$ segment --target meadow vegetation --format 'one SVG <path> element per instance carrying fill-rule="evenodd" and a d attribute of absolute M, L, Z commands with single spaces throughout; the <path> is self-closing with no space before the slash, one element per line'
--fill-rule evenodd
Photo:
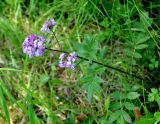
<path fill-rule="evenodd" d="M 153 124 L 160 122 L 160 30 L 160 0 L 1 0 L 0 3 L 0 124 L 91 124 Z M 67 68 L 60 68 L 58 65 L 60 53 L 53 51 L 47 50 L 44 56 L 29 58 L 22 50 L 22 44 L 25 38 L 33 33 L 46 36 L 50 41 L 49 48 L 63 50 L 67 52 L 72 52 L 76 51 L 78 55 L 89 60 L 78 59 L 74 70 Z M 53 30 L 60 44 L 57 44 L 56 38 L 51 35 L 45 35 L 40 32 L 43 23 L 50 18 L 54 18 L 57 23 Z M 127 72 L 128 74 L 94 63 L 93 60 L 118 69 Z M 53 56 L 50 55 L 52 52 Z"/>

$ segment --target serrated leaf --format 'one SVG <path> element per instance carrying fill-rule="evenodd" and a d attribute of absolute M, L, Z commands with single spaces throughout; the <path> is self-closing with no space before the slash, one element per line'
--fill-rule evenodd
<path fill-rule="evenodd" d="M 126 48 L 125 51 L 126 54 L 131 56 L 133 53 L 130 49 Z"/>
<path fill-rule="evenodd" d="M 142 44 L 138 45 L 134 48 L 137 49 L 143 49 L 148 47 L 149 46 L 145 44 Z"/>
<path fill-rule="evenodd" d="M 110 115 L 109 119 L 109 123 L 111 123 L 111 124 L 119 118 L 121 114 L 121 110 L 118 110 L 114 112 Z"/>
<path fill-rule="evenodd" d="M 153 93 L 150 93 L 148 96 L 148 100 L 149 102 L 153 102 L 155 99 L 155 97 Z"/>
<path fill-rule="evenodd" d="M 143 25 L 139 22 L 137 21 L 136 20 L 133 24 L 133 28 L 130 30 L 133 30 L 136 31 L 134 30 L 142 32 L 146 32 Z"/>
<path fill-rule="evenodd" d="M 99 50 L 98 43 L 96 40 L 95 36 L 91 35 L 86 35 L 84 38 L 84 42 L 80 44 L 78 44 L 75 46 L 78 52 L 78 55 L 85 57 L 86 57 L 91 60 L 94 59 L 98 58 L 96 56 L 96 55 L 98 48 Z"/>
<path fill-rule="evenodd" d="M 129 123 L 132 123 L 132 120 L 130 116 L 126 111 L 122 110 L 121 109 L 121 113 L 125 121 Z"/>
<path fill-rule="evenodd" d="M 134 108 L 134 104 L 129 102 L 124 102 L 123 105 L 124 105 L 126 109 L 131 110 L 135 109 Z"/>
<path fill-rule="evenodd" d="M 117 119 L 116 124 L 125 124 L 125 121 L 122 115 Z"/>
<path fill-rule="evenodd" d="M 145 42 L 149 39 L 150 39 L 150 36 L 147 36 L 143 34 L 142 35 L 141 33 L 139 37 L 136 41 L 137 46 L 139 44 L 141 44 Z"/>
<path fill-rule="evenodd" d="M 148 28 L 150 25 L 151 27 L 151 25 L 153 22 L 152 18 L 150 18 L 148 12 L 141 12 L 140 15 L 140 20 L 145 27 Z"/>
<path fill-rule="evenodd" d="M 142 56 L 140 53 L 135 52 L 134 51 L 133 56 L 138 59 L 143 57 Z"/>
<path fill-rule="evenodd" d="M 98 74 L 102 73 L 107 69 L 103 67 L 101 67 L 98 65 L 93 65 L 88 68 L 87 69 L 87 73 L 92 74 Z"/>
<path fill-rule="evenodd" d="M 110 105 L 111 110 L 117 110 L 121 108 L 121 104 L 118 102 L 114 103 Z"/>
<path fill-rule="evenodd" d="M 94 77 L 94 82 L 101 83 L 105 81 L 101 78 L 102 77 L 97 76 Z"/>
<path fill-rule="evenodd" d="M 133 57 L 138 59 L 143 57 L 142 56 L 140 53 L 131 51 L 130 49 L 125 49 L 125 53 L 130 56 L 134 56 Z"/>
<path fill-rule="evenodd" d="M 81 78 L 81 82 L 86 83 L 90 82 L 94 82 L 101 83 L 105 81 L 100 77 L 98 76 L 93 76 L 92 74 L 90 75 L 89 75 L 85 77 Z"/>
<path fill-rule="evenodd" d="M 93 96 L 94 93 L 96 92 L 100 92 L 101 91 L 101 87 L 100 87 L 99 83 L 95 82 L 87 82 L 89 83 L 85 83 L 82 88 L 85 90 L 86 90 L 87 94 L 87 98 L 89 102 L 90 100 L 90 103 Z"/>
<path fill-rule="evenodd" d="M 141 95 L 136 92 L 131 92 L 127 94 L 127 98 L 131 100 L 132 100 L 137 98 Z"/>
<path fill-rule="evenodd" d="M 126 98 L 126 94 L 121 92 L 115 91 L 117 92 L 113 92 L 111 95 L 115 100 L 119 100 L 124 99 Z"/>

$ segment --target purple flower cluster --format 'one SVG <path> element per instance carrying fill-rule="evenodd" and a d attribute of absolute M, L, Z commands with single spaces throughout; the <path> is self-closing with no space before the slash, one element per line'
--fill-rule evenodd
<path fill-rule="evenodd" d="M 35 34 L 31 34 L 30 36 L 26 37 L 22 45 L 23 49 L 23 52 L 29 55 L 30 59 L 31 58 L 35 56 L 42 56 L 44 54 L 45 50 L 44 42 L 46 42 L 46 40 L 43 36 L 39 36 Z"/>
<path fill-rule="evenodd" d="M 70 54 L 66 54 L 64 53 L 60 54 L 59 58 L 60 62 L 59 63 L 59 67 L 63 68 L 67 67 L 73 70 L 74 70 L 75 66 L 74 62 L 76 61 L 78 57 L 77 56 L 76 52 L 74 52 Z"/>
<path fill-rule="evenodd" d="M 45 22 L 40 30 L 41 32 L 50 33 L 51 28 L 56 25 L 56 23 L 52 17 L 50 20 Z"/>
<path fill-rule="evenodd" d="M 44 42 L 46 42 L 46 38 L 45 38 L 41 36 L 39 36 L 35 34 L 31 34 L 30 36 L 26 37 L 26 38 L 23 43 L 22 45 L 23 49 L 23 52 L 29 55 L 30 59 L 31 58 L 35 56 L 42 56 L 44 54 L 45 50 L 45 46 Z M 42 27 L 40 31 L 48 33 L 50 33 L 51 28 L 56 25 L 56 23 L 52 17 L 50 20 L 45 22 Z"/>

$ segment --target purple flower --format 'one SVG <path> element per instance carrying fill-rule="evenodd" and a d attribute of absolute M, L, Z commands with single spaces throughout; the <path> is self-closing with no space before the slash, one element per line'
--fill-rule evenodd
<path fill-rule="evenodd" d="M 66 63 L 61 61 L 60 60 L 59 67 L 63 68 L 66 67 Z"/>
<path fill-rule="evenodd" d="M 77 59 L 77 54 L 78 53 L 74 52 L 70 54 L 70 58 L 72 62 L 75 62 Z"/>
<path fill-rule="evenodd" d="M 76 58 L 78 58 L 76 53 L 74 52 L 70 54 L 66 54 L 64 53 L 60 54 L 59 58 L 60 62 L 59 63 L 59 67 L 64 68 L 66 67 L 71 69 L 74 70 L 75 66 L 74 62 L 78 59 Z"/>
<path fill-rule="evenodd" d="M 64 59 L 65 55 L 65 53 L 61 53 L 63 54 L 60 54 L 59 59 L 62 61 Z"/>
<path fill-rule="evenodd" d="M 56 23 L 52 17 L 50 20 L 45 22 L 40 30 L 41 32 L 50 33 L 50 31 L 52 28 L 52 27 L 56 25 Z"/>
<path fill-rule="evenodd" d="M 44 54 L 45 50 L 44 42 L 46 42 L 46 39 L 44 37 L 33 34 L 29 35 L 31 36 L 26 37 L 22 45 L 23 51 L 24 53 L 28 54 L 30 58 L 34 57 L 35 56 L 42 56 Z"/>

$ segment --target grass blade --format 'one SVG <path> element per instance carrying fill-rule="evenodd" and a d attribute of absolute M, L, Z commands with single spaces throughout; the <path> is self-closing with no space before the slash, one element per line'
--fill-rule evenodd
<path fill-rule="evenodd" d="M 0 87 L 0 96 L 1 100 L 0 103 L 1 101 L 1 106 L 3 110 L 5 115 L 6 121 L 10 124 L 10 118 L 7 106 L 6 101 L 4 97 L 3 90 L 1 86 Z"/>

